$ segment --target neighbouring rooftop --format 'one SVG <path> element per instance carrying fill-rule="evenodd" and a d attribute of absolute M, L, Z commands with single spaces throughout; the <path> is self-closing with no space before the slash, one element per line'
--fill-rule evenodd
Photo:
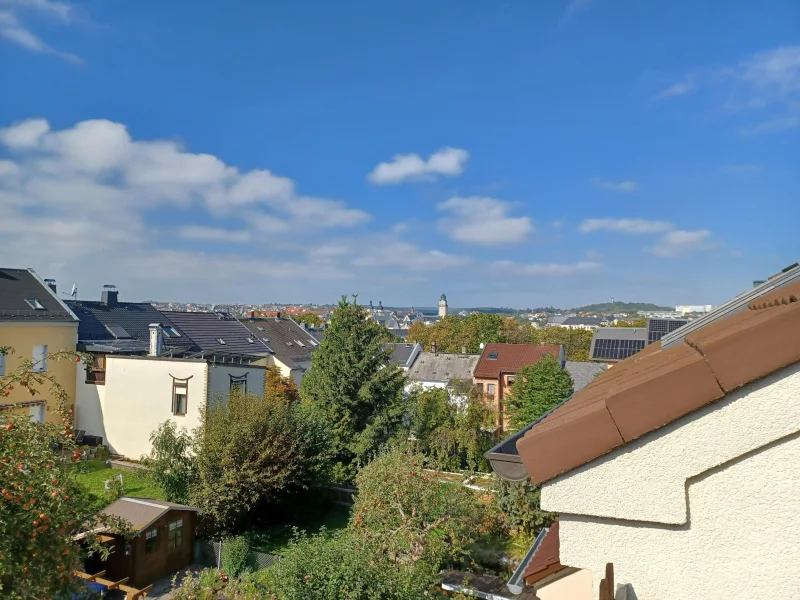
<path fill-rule="evenodd" d="M 438 353 L 423 351 L 419 354 L 408 372 L 408 379 L 414 381 L 425 381 L 450 383 L 455 380 L 472 380 L 473 373 L 481 355 L 473 354 Z"/>
<path fill-rule="evenodd" d="M 33 269 L 0 268 L 0 321 L 36 321 L 73 322 L 77 320 L 66 304 L 59 299 L 51 287 L 39 278 Z"/>
<path fill-rule="evenodd" d="M 484 348 L 474 371 L 474 377 L 481 378 L 498 379 L 502 373 L 509 374 L 515 373 L 524 366 L 536 364 L 543 356 L 549 355 L 561 360 L 563 352 L 562 346 L 553 344 L 516 344 L 488 343 Z"/>

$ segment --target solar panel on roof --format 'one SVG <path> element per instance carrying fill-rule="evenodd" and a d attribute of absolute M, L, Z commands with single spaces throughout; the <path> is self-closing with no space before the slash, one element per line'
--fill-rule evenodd
<path fill-rule="evenodd" d="M 646 342 L 642 340 L 614 339 L 601 339 L 595 340 L 592 359 L 615 360 L 621 360 L 626 359 L 644 349 Z"/>
<path fill-rule="evenodd" d="M 688 323 L 688 320 L 676 319 L 658 319 L 652 318 L 647 320 L 648 339 L 648 343 L 653 343 L 661 340 L 663 336 L 676 330 Z"/>
<path fill-rule="evenodd" d="M 114 338 L 119 339 L 130 339 L 131 335 L 121 326 L 117 325 L 105 325 L 105 327 Z"/>

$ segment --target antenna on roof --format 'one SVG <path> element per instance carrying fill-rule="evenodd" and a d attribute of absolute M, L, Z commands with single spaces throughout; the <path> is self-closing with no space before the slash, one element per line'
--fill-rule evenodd
<path fill-rule="evenodd" d="M 76 284 L 73 284 L 70 294 L 73 299 L 76 299 L 77 297 L 77 288 Z"/>

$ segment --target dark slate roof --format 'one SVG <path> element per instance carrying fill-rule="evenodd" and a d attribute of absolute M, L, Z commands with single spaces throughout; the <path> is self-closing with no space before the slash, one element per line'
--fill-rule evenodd
<path fill-rule="evenodd" d="M 289 367 L 305 367 L 311 359 L 311 355 L 319 343 L 315 337 L 291 318 L 281 317 L 280 319 L 270 317 L 242 319 L 241 323 L 251 332 L 252 336 L 262 341 L 272 349 L 276 358 Z"/>
<path fill-rule="evenodd" d="M 66 306 L 36 274 L 32 269 L 0 268 L 0 321 L 45 321 L 72 322 L 76 321 L 75 317 Z M 38 301 L 40 308 L 35 308 L 25 300 Z"/>
<path fill-rule="evenodd" d="M 194 347 L 193 341 L 160 312 L 148 303 L 120 302 L 110 306 L 101 301 L 68 300 L 67 304 L 80 319 L 78 334 L 79 343 L 83 350 L 99 352 L 140 353 L 149 351 L 149 324 L 156 323 L 172 327 L 178 332 L 179 337 L 170 337 L 165 335 L 164 339 L 166 347 Z M 121 327 L 131 338 L 118 338 L 112 333 Z"/>
<path fill-rule="evenodd" d="M 402 368 L 409 368 L 413 363 L 418 354 L 423 351 L 420 343 L 386 343 L 383 348 L 390 348 L 392 353 L 389 362 Z"/>
<path fill-rule="evenodd" d="M 232 354 L 265 356 L 272 353 L 271 347 L 251 333 L 241 322 L 225 313 L 159 311 L 167 320 L 174 324 L 194 342 L 194 346 L 201 351 L 223 352 Z M 220 343 L 217 339 L 222 339 L 225 343 Z"/>
<path fill-rule="evenodd" d="M 576 392 L 582 389 L 592 382 L 596 376 L 603 372 L 607 369 L 606 365 L 602 363 L 566 361 L 565 368 L 571 375 L 573 382 L 573 391 Z"/>
<path fill-rule="evenodd" d="M 576 326 L 580 325 L 591 326 L 599 326 L 607 320 L 599 317 L 587 317 L 571 316 L 559 323 L 564 326 Z"/>

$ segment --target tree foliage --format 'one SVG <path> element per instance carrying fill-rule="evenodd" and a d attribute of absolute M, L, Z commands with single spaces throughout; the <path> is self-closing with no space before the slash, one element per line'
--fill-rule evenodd
<path fill-rule="evenodd" d="M 425 456 L 427 464 L 433 468 L 448 470 L 487 470 L 488 466 L 482 454 L 494 444 L 493 435 L 483 428 L 493 423 L 494 415 L 477 392 L 471 381 L 454 382 L 452 393 L 443 388 L 425 389 L 415 385 L 409 390 L 405 426 L 402 431 L 402 437 L 415 439 L 415 448 Z"/>
<path fill-rule="evenodd" d="M 247 536 L 241 535 L 227 538 L 223 543 L 221 560 L 222 566 L 226 574 L 231 577 L 237 577 L 250 571 L 248 560 L 250 551 L 250 544 Z"/>
<path fill-rule="evenodd" d="M 292 315 L 292 319 L 299 323 L 306 323 L 310 327 L 316 328 L 320 327 L 324 323 L 323 318 L 319 314 L 315 313 L 308 312 L 306 313 L 300 313 Z"/>
<path fill-rule="evenodd" d="M 301 390 L 302 399 L 322 410 L 332 434 L 332 450 L 335 458 L 334 479 L 341 482 L 350 481 L 354 475 L 357 465 L 366 463 L 370 458 L 394 433 L 402 415 L 403 373 L 394 366 L 387 366 L 391 350 L 383 346 L 387 330 L 367 316 L 367 312 L 354 301 L 350 303 L 343 297 L 333 312 L 325 337 L 313 355 L 310 369 L 304 379 Z"/>
<path fill-rule="evenodd" d="M 516 532 L 529 537 L 537 534 L 541 528 L 547 527 L 554 522 L 556 515 L 542 510 L 540 506 L 540 488 L 528 482 L 515 483 L 499 480 L 495 496 L 495 501 L 500 517 L 505 528 L 512 532 Z"/>
<path fill-rule="evenodd" d="M 279 398 L 232 393 L 226 400 L 214 399 L 204 412 L 201 426 L 194 431 L 193 453 L 197 472 L 196 482 L 190 490 L 190 501 L 202 508 L 210 533 L 216 535 L 237 533 L 252 525 L 253 516 L 279 504 L 291 501 L 300 493 L 324 483 L 328 466 L 330 439 L 327 432 L 327 425 L 313 408 Z"/>
<path fill-rule="evenodd" d="M 272 397 L 277 397 L 289 402 L 295 402 L 300 400 L 299 390 L 293 378 L 283 376 L 279 368 L 273 365 L 266 368 L 265 391 L 265 396 Z"/>
<path fill-rule="evenodd" d="M 569 372 L 562 368 L 557 360 L 551 356 L 547 355 L 540 359 L 536 364 L 524 367 L 516 374 L 513 386 L 504 399 L 509 425 L 512 430 L 518 430 L 542 416 L 573 393 L 573 383 Z"/>
<path fill-rule="evenodd" d="M 616 324 L 611 326 L 616 327 L 642 328 L 647 327 L 647 317 L 638 318 L 627 320 L 618 320 Z"/>
<path fill-rule="evenodd" d="M 159 425 L 157 429 L 151 433 L 150 440 L 153 448 L 150 453 L 141 457 L 141 463 L 148 468 L 151 477 L 164 493 L 164 500 L 184 504 L 189 503 L 190 488 L 196 478 L 196 472 L 191 454 L 192 438 L 185 428 L 178 429 L 177 425 L 172 421 L 165 421 Z"/>
<path fill-rule="evenodd" d="M 370 463 L 361 469 L 356 480 L 359 491 L 354 504 L 350 527 L 376 548 L 379 553 L 388 555 L 392 562 L 407 565 L 419 562 L 439 567 L 457 562 L 468 556 L 468 546 L 478 537 L 483 512 L 472 491 L 460 485 L 440 481 L 423 469 L 425 458 L 422 454 L 414 452 L 406 445 L 397 445 L 383 451 Z"/>
<path fill-rule="evenodd" d="M 15 387 L 27 388 L 32 397 L 46 390 L 56 399 L 55 415 L 57 422 L 35 423 L 29 418 L 26 407 L 4 410 L 0 415 L 0 596 L 19 599 L 53 598 L 59 593 L 81 588 L 79 583 L 72 580 L 72 571 L 81 566 L 84 553 L 98 553 L 105 558 L 109 550 L 90 532 L 86 531 L 82 549 L 71 537 L 85 528 L 106 527 L 115 532 L 129 534 L 128 524 L 116 518 L 94 516 L 93 504 L 74 478 L 74 472 L 81 459 L 81 452 L 74 440 L 72 407 L 66 390 L 50 372 L 38 372 L 30 359 L 22 359 L 18 367 L 0 378 L 0 395 L 8 396 Z M 47 361 L 70 360 L 80 362 L 81 357 L 73 352 L 61 351 L 47 354 Z M 14 351 L 3 346 L 0 351 L 4 355 Z"/>
<path fill-rule="evenodd" d="M 592 335 L 592 331 L 558 327 L 536 328 L 527 322 L 521 322 L 512 317 L 502 317 L 493 314 L 475 313 L 463 318 L 456 316 L 449 316 L 430 327 L 418 322 L 413 324 L 408 331 L 407 340 L 419 342 L 429 352 L 434 341 L 438 352 L 461 352 L 464 347 L 468 353 L 480 353 L 480 344 L 493 342 L 523 344 L 559 344 L 564 346 L 567 360 L 576 361 L 588 361 Z"/>

